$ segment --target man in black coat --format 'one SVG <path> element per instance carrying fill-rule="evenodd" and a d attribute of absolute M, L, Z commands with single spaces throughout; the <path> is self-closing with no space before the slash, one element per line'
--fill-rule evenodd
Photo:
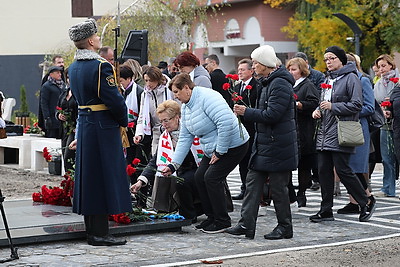
<path fill-rule="evenodd" d="M 282 66 L 276 67 L 277 59 L 274 49 L 267 44 L 254 50 L 251 55 L 255 72 L 262 75 L 260 80 L 261 86 L 257 96 L 257 104 L 255 108 L 248 108 L 243 105 L 234 104 L 234 112 L 239 115 L 243 115 L 246 120 L 255 122 L 256 133 L 249 164 L 249 171 L 246 178 L 246 189 L 241 211 L 241 218 L 236 226 L 230 228 L 225 231 L 233 235 L 244 235 L 248 238 L 253 239 L 255 234 L 256 223 L 260 200 L 266 177 L 269 177 L 269 182 L 278 224 L 270 233 L 264 235 L 264 239 L 287 239 L 293 237 L 292 221 L 289 198 L 288 185 L 291 176 L 291 172 L 297 168 L 298 160 L 298 153 L 297 134 L 295 118 L 295 102 L 293 92 L 294 77 Z"/>
<path fill-rule="evenodd" d="M 210 54 L 205 60 L 205 67 L 210 74 L 212 86 L 212 89 L 219 92 L 224 98 L 229 105 L 233 105 L 232 104 L 231 96 L 229 92 L 225 90 L 223 90 L 223 85 L 224 83 L 228 83 L 228 79 L 226 78 L 226 74 L 219 68 L 219 64 L 220 62 L 218 56 L 214 54 Z"/>
<path fill-rule="evenodd" d="M 234 91 L 238 93 L 243 98 L 242 100 L 247 107 L 253 108 L 256 106 L 257 90 L 259 84 L 258 84 L 257 80 L 253 77 L 254 71 L 252 68 L 252 63 L 251 59 L 243 59 L 238 62 L 238 72 L 240 83 L 234 87 Z M 249 142 L 249 146 L 248 151 L 245 156 L 239 164 L 239 170 L 242 183 L 241 187 L 241 191 L 239 195 L 231 197 L 234 200 L 241 200 L 243 199 L 246 187 L 246 178 L 248 171 L 248 165 L 251 153 L 253 141 L 254 141 L 255 129 L 253 121 L 247 121 L 243 116 L 239 116 L 241 121 L 248 132 L 250 137 Z"/>
<path fill-rule="evenodd" d="M 44 123 L 45 127 L 45 137 L 54 138 L 60 138 L 60 121 L 55 117 L 56 111 L 56 107 L 60 96 L 65 89 L 65 84 L 62 79 L 62 68 L 57 66 L 53 66 L 49 68 L 48 75 L 48 79 L 43 85 L 40 92 L 40 106 L 42 113 Z"/>

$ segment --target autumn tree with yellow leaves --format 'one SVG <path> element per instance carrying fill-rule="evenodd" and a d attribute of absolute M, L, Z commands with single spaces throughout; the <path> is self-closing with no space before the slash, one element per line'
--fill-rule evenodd
<path fill-rule="evenodd" d="M 384 53 L 391 53 L 400 47 L 400 25 L 399 4 L 398 0 L 338 0 L 334 1 L 302 0 L 298 1 L 290 0 L 264 0 L 264 4 L 267 4 L 274 8 L 284 8 L 289 5 L 296 5 L 296 13 L 289 21 L 287 26 L 283 27 L 282 31 L 286 32 L 290 38 L 297 38 L 301 50 L 312 56 L 316 61 L 316 68 L 320 70 L 325 70 L 325 63 L 322 61 L 325 48 L 332 45 L 337 45 L 342 47 L 347 51 L 354 52 L 354 43 L 347 42 L 346 37 L 354 37 L 351 30 L 343 21 L 332 15 L 335 13 L 342 13 L 354 20 L 359 26 L 363 33 L 361 40 L 361 53 L 362 65 L 364 69 L 368 69 L 374 61 L 377 56 Z"/>

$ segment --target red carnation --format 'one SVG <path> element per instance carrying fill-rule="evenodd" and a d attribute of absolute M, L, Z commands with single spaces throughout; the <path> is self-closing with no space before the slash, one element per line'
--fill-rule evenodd
<path fill-rule="evenodd" d="M 399 82 L 399 78 L 395 77 L 388 79 L 394 83 L 398 83 Z"/>
<path fill-rule="evenodd" d="M 48 152 L 48 151 L 47 147 L 44 147 L 43 149 L 43 153 Z"/>
<path fill-rule="evenodd" d="M 222 90 L 228 90 L 230 88 L 230 84 L 228 83 L 224 83 L 222 88 L 224 89 Z"/>
<path fill-rule="evenodd" d="M 390 106 L 392 105 L 390 101 L 384 101 L 382 102 L 381 103 L 381 107 L 386 108 L 392 107 Z"/>
<path fill-rule="evenodd" d="M 56 110 L 62 110 L 62 108 L 58 106 L 56 106 Z"/>
<path fill-rule="evenodd" d="M 245 85 L 245 89 L 250 90 L 253 88 L 251 85 L 247 85 L 246 87 Z"/>
<path fill-rule="evenodd" d="M 238 74 L 233 74 L 231 78 L 233 80 L 238 81 L 239 79 L 239 78 Z"/>
<path fill-rule="evenodd" d="M 134 128 L 135 124 L 134 122 L 129 122 L 131 123 L 128 123 L 127 127 L 128 125 L 128 128 Z"/>
<path fill-rule="evenodd" d="M 126 168 L 126 172 L 128 176 L 132 176 L 136 171 L 136 169 L 130 165 L 129 164 Z"/>
<path fill-rule="evenodd" d="M 38 127 L 38 122 L 36 122 L 32 125 L 35 127 Z"/>
<path fill-rule="evenodd" d="M 294 93 L 293 95 L 296 102 L 298 99 L 298 98 L 297 94 Z"/>
<path fill-rule="evenodd" d="M 331 89 L 332 87 L 330 84 L 322 83 L 321 86 L 322 89 Z"/>
<path fill-rule="evenodd" d="M 232 74 L 228 74 L 224 77 L 226 78 L 228 78 L 226 79 L 232 78 Z"/>
<path fill-rule="evenodd" d="M 137 165 L 141 162 L 141 160 L 137 158 L 134 158 L 132 162 L 132 164 L 136 166 Z"/>
<path fill-rule="evenodd" d="M 41 194 L 42 193 L 37 192 L 32 194 L 32 198 L 34 202 L 43 202 L 43 200 Z"/>

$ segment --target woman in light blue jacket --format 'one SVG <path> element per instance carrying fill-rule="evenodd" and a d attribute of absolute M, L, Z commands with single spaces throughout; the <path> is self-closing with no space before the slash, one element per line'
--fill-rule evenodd
<path fill-rule="evenodd" d="M 228 214 L 224 189 L 224 185 L 227 176 L 237 165 L 241 160 L 247 151 L 249 135 L 244 127 L 239 124 L 238 120 L 222 96 L 217 92 L 211 89 L 197 86 L 195 86 L 188 74 L 181 73 L 172 79 L 169 86 L 175 96 L 183 103 L 182 107 L 181 128 L 178 143 L 171 164 L 166 167 L 163 172 L 165 176 L 170 175 L 176 171 L 189 151 L 192 143 L 195 136 L 198 136 L 205 154 L 195 175 L 196 184 L 198 188 L 202 204 L 204 211 L 207 216 L 206 220 L 195 227 L 206 233 L 218 233 L 231 226 L 231 220 Z"/>

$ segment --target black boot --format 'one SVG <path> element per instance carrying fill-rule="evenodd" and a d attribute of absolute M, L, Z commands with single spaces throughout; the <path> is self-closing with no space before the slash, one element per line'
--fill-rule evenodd
<path fill-rule="evenodd" d="M 307 201 L 306 197 L 305 192 L 300 192 L 300 190 L 297 194 L 297 198 L 298 206 L 299 208 L 304 207 L 306 207 L 306 203 Z"/>

